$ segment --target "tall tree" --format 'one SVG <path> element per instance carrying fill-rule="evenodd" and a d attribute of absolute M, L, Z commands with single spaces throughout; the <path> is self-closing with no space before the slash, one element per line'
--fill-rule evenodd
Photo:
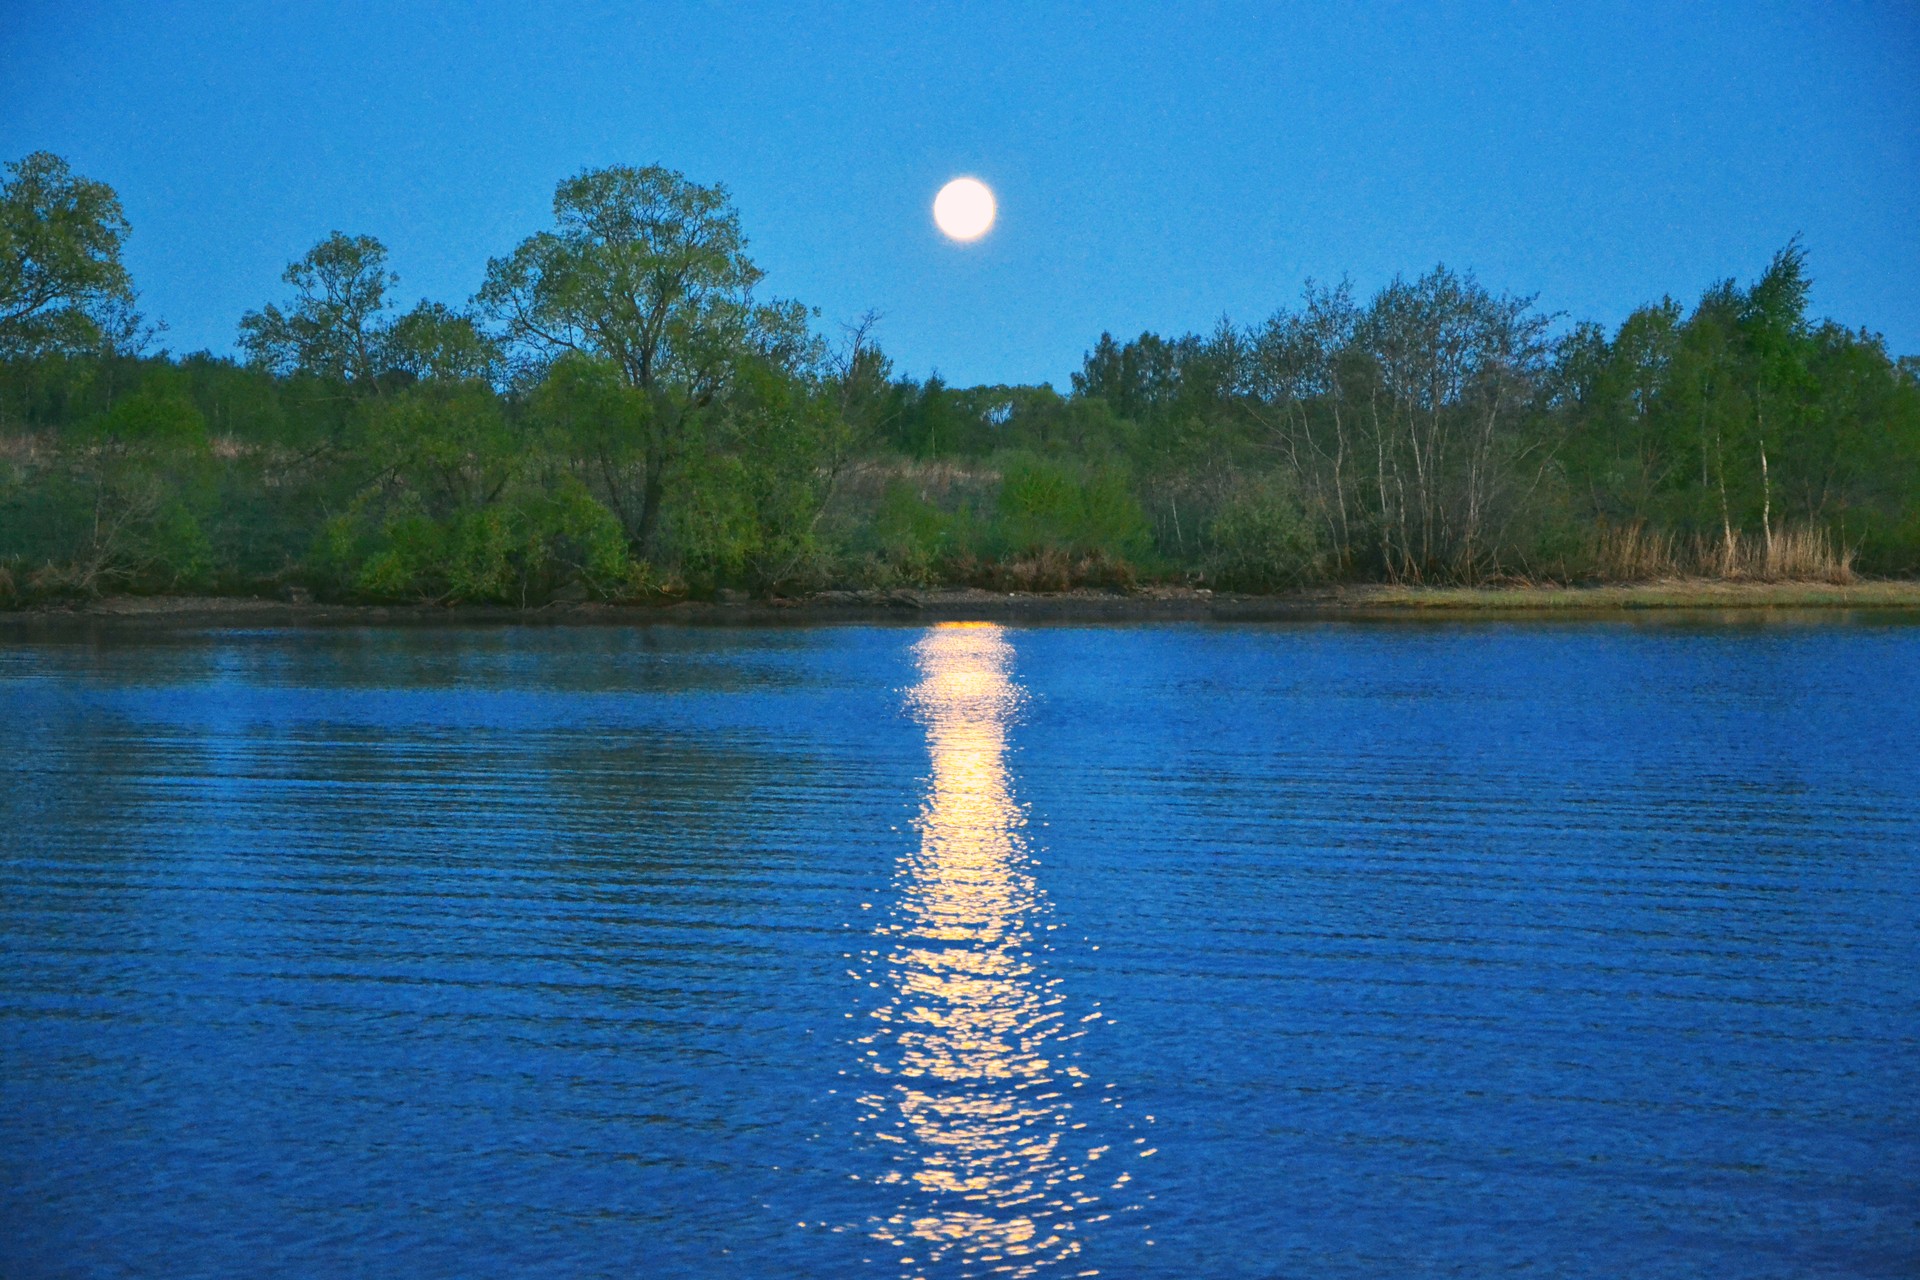
<path fill-rule="evenodd" d="M 0 356 L 134 346 L 140 318 L 133 312 L 134 288 L 119 255 L 130 229 L 116 194 L 109 185 L 73 174 L 64 159 L 47 152 L 36 152 L 6 165 L 0 180 Z"/>
<path fill-rule="evenodd" d="M 1363 472 L 1367 461 L 1356 453 L 1357 410 L 1348 400 L 1344 373 L 1353 362 L 1360 313 L 1348 282 L 1330 288 L 1308 281 L 1299 312 L 1280 311 L 1246 337 L 1247 357 L 1239 402 L 1283 460 L 1306 501 L 1324 523 L 1337 568 L 1347 569 L 1355 559 L 1355 477 Z"/>
<path fill-rule="evenodd" d="M 1359 319 L 1357 338 L 1372 363 L 1368 415 L 1375 458 L 1374 513 L 1384 567 L 1393 578 L 1416 581 L 1436 575 L 1471 580 L 1495 566 L 1504 521 L 1547 463 L 1547 439 L 1528 429 L 1527 417 L 1546 368 L 1548 318 L 1533 310 L 1531 298 L 1491 294 L 1470 275 L 1459 276 L 1442 266 L 1411 282 L 1398 278 L 1382 289 Z"/>
<path fill-rule="evenodd" d="M 1764 275 L 1747 291 L 1740 317 L 1748 360 L 1754 443 L 1760 470 L 1762 494 L 1761 521 L 1765 548 L 1770 564 L 1775 552 L 1773 464 L 1769 460 L 1770 442 L 1775 460 L 1800 443 L 1797 438 L 1813 388 L 1808 365 L 1813 349 L 1806 312 L 1811 282 L 1805 271 L 1805 252 L 1796 238 L 1775 255 Z"/>
<path fill-rule="evenodd" d="M 378 391 L 378 377 L 388 368 L 388 292 L 399 280 L 387 267 L 387 251 L 379 239 L 334 232 L 288 267 L 281 278 L 296 291 L 285 311 L 275 303 L 245 314 L 240 322 L 240 344 L 251 362 L 283 375 L 299 372 L 347 383 L 370 392 Z"/>
<path fill-rule="evenodd" d="M 618 166 L 586 171 L 559 183 L 553 200 L 554 228 L 531 236 L 506 257 L 492 260 L 478 300 L 536 370 L 571 352 L 604 361 L 638 400 L 638 411 L 621 411 L 622 431 L 600 433 L 601 451 L 591 467 L 641 557 L 652 555 L 671 472 L 685 456 L 698 431 L 702 414 L 723 395 L 745 356 L 760 357 L 783 369 L 797 369 L 812 353 L 804 309 L 793 303 L 759 304 L 752 293 L 764 275 L 747 256 L 739 218 L 723 185 L 702 186 L 667 168 Z"/>

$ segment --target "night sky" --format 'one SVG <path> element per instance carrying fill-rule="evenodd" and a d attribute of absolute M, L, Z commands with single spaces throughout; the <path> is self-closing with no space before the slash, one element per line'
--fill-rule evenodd
<path fill-rule="evenodd" d="M 1797 232 L 1809 250 L 1816 312 L 1884 333 L 1895 352 L 1920 352 L 1920 8 L 1909 4 L 1168 6 L 1018 7 L 621 5 L 23 4 L 0 0 L 0 160 L 47 148 L 118 190 L 135 231 L 126 258 L 168 348 L 230 352 L 239 314 L 285 294 L 279 271 L 330 230 L 375 234 L 390 247 L 404 306 L 423 296 L 460 304 L 479 286 L 487 260 L 546 224 L 555 180 L 589 165 L 659 163 L 732 189 L 769 292 L 819 306 L 823 332 L 874 308 L 899 371 L 962 382 L 1065 382 L 1099 332 L 1209 330 L 1222 315 L 1249 322 L 1296 298 L 1305 280 L 1350 277 L 1360 293 L 1442 261 L 1570 317 L 1612 321 L 1667 292 L 1688 303 L 1718 277 L 1750 278 Z M 995 188 L 1001 218 L 983 242 L 958 247 L 935 232 L 928 206 L 943 181 L 965 172 Z"/>

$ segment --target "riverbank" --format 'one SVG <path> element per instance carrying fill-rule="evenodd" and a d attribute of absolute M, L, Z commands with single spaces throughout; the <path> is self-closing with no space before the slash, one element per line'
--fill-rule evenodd
<path fill-rule="evenodd" d="M 1181 587 L 1153 587 L 1130 593 L 1090 591 L 1006 594 L 974 589 L 831 591 L 794 599 L 727 599 L 648 604 L 559 603 L 527 609 L 485 605 L 364 605 L 233 597 L 119 596 L 0 612 L 0 628 L 15 629 L 75 621 L 129 625 L 338 626 L 476 623 L 607 625 L 757 625 L 884 621 L 1114 622 L 1147 621 L 1250 621 L 1291 619 L 1497 616 L 1536 617 L 1695 611 L 1860 611 L 1920 614 L 1920 581 L 1870 581 L 1848 584 L 1685 581 L 1586 587 L 1514 586 L 1470 588 L 1363 585 L 1314 589 L 1273 596 L 1238 595 Z"/>

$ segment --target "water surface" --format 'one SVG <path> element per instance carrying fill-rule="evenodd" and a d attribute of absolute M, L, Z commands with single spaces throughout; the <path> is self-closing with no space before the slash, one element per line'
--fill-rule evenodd
<path fill-rule="evenodd" d="M 1920 630 L 1892 626 L 1603 623 L 744 630 L 596 629 L 76 632 L 0 644 L 0 1276 L 876 1276 L 1900 1276 L 1920 1270 L 1920 768 Z"/>

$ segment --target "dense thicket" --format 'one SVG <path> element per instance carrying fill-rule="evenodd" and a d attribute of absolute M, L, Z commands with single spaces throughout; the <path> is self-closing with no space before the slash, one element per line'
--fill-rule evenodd
<path fill-rule="evenodd" d="M 15 601 L 109 590 L 311 591 L 328 598 L 514 602 L 950 582 L 1036 589 L 1172 578 L 1261 591 L 1321 580 L 1631 579 L 1680 573 L 1780 577 L 1920 572 L 1920 363 L 1893 360 L 1878 337 L 1809 317 L 1806 254 L 1790 243 L 1749 286 L 1719 283 L 1689 310 L 1668 298 L 1637 311 L 1613 332 L 1556 318 L 1441 267 L 1362 300 L 1348 286 L 1316 287 L 1260 324 L 1176 337 L 1098 338 L 1065 396 L 1046 386 L 957 387 L 895 376 L 867 319 L 826 341 L 801 305 L 766 298 L 727 193 L 659 168 L 589 170 L 558 185 L 552 224 L 493 261 L 469 305 L 394 306 L 398 280 L 378 239 L 334 233 L 286 270 L 281 297 L 239 318 L 240 359 L 149 354 L 119 250 L 128 229 L 111 190 L 42 153 L 8 166 L 0 185 L 0 598 Z"/>

